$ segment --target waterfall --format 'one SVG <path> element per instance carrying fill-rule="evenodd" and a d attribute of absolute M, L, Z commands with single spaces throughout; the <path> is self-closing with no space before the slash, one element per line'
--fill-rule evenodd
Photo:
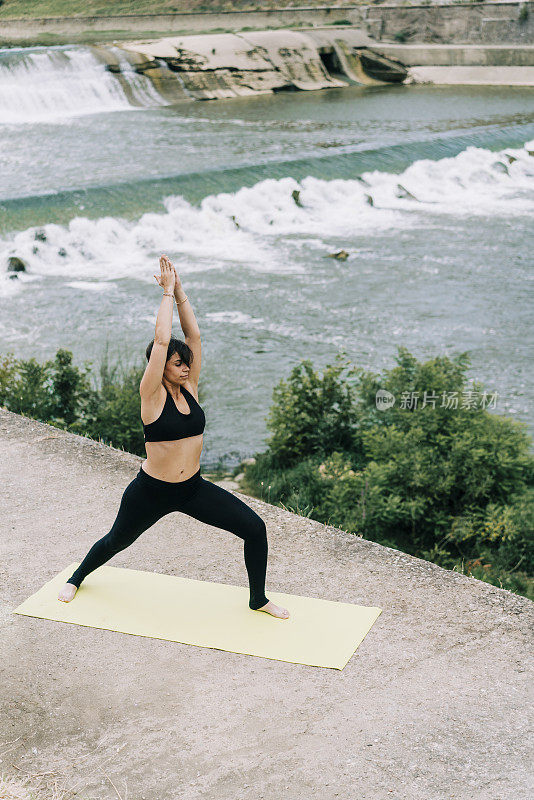
<path fill-rule="evenodd" d="M 12 49 L 0 50 L 0 124 L 44 122 L 95 113 L 117 111 L 141 107 L 165 105 L 169 102 L 160 95 L 149 78 L 142 74 L 137 73 L 118 48 L 113 48 L 120 63 L 121 79 L 106 69 L 106 65 L 99 60 L 89 48 L 69 46 L 63 47 Z M 120 80 L 128 84 L 124 88 Z"/>

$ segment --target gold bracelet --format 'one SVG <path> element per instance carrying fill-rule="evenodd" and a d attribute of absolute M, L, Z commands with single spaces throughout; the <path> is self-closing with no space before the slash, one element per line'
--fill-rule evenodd
<path fill-rule="evenodd" d="M 176 299 L 176 302 L 177 306 L 183 303 L 188 299 L 187 294 L 183 300 L 179 302 Z"/>
<path fill-rule="evenodd" d="M 164 292 L 163 295 L 163 296 L 167 296 L 174 297 L 174 295 L 173 294 L 169 294 Z"/>

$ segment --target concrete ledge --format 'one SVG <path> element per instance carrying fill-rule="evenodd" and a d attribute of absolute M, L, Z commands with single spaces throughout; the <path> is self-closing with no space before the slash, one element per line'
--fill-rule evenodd
<path fill-rule="evenodd" d="M 14 615 L 12 610 L 65 565 L 82 558 L 91 544 L 111 528 L 123 491 L 140 466 L 141 458 L 0 409 L 1 474 L 3 502 L 0 572 L 3 706 L 0 719 L 2 742 L 13 742 L 2 769 L 17 775 L 57 770 L 84 797 L 108 799 L 115 795 L 101 771 L 128 797 L 149 800 L 216 798 L 220 800 L 333 800 L 356 797 L 364 799 L 454 800 L 517 800 L 528 797 L 529 770 L 527 697 L 533 680 L 529 672 L 534 604 L 527 599 L 246 496 L 238 495 L 265 519 L 269 536 L 268 589 L 382 607 L 382 614 L 343 671 L 316 668 Z M 241 539 L 176 512 L 167 516 L 111 561 L 116 565 L 246 586 Z"/>
<path fill-rule="evenodd" d="M 534 86 L 534 67 L 439 67 L 417 67 L 410 68 L 410 74 L 416 83 L 428 83 L 444 85 L 478 85 L 511 86 Z"/>
<path fill-rule="evenodd" d="M 479 46 L 475 45 L 389 44 L 374 41 L 370 47 L 386 56 L 398 59 L 407 66 L 503 66 L 526 67 L 534 66 L 534 46 L 520 45 L 515 46 L 483 45 Z"/>

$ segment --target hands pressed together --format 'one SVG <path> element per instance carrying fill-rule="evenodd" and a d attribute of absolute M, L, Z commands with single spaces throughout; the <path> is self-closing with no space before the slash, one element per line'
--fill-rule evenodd
<path fill-rule="evenodd" d="M 181 286 L 181 283 L 174 266 L 166 255 L 162 255 L 160 258 L 160 267 L 161 273 L 160 275 L 154 274 L 154 276 L 159 285 L 163 288 L 165 292 L 173 292 Z"/>

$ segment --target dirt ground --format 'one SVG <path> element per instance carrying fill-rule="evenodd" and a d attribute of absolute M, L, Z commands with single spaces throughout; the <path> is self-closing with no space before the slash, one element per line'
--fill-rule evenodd
<path fill-rule="evenodd" d="M 122 493 L 139 468 L 140 458 L 0 409 L 1 473 L 2 494 L 0 580 L 2 657 L 0 661 L 0 771 L 12 777 L 49 772 L 42 780 L 78 789 L 68 798 L 142 800 L 335 800 L 525 800 L 532 797 L 530 719 L 532 702 L 532 628 L 534 604 L 527 599 L 242 495 L 238 495 L 265 519 L 269 538 L 268 589 L 383 608 L 380 616 L 342 672 L 16 615 L 12 610 L 68 564 L 82 559 L 92 543 L 111 528 Z M 247 585 L 241 539 L 175 512 L 162 519 L 110 564 L 204 580 Z"/>

